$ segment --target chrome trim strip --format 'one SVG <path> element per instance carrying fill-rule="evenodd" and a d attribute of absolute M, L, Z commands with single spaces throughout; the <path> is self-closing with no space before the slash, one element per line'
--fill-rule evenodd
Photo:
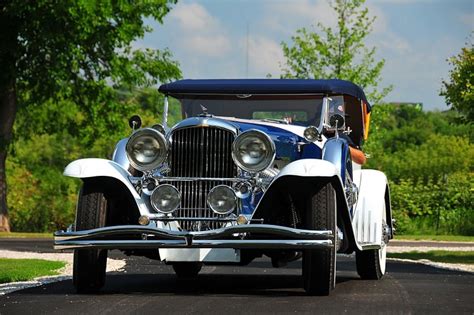
<path fill-rule="evenodd" d="M 257 248 L 268 249 L 288 249 L 329 248 L 333 245 L 331 240 L 198 240 L 189 245 L 183 240 L 137 240 L 131 241 L 109 240 L 74 240 L 70 241 L 55 242 L 54 249 L 59 250 L 85 248 L 118 249 L 143 249 L 147 248 L 151 249 L 166 248 L 214 248 L 253 249 Z"/>
<path fill-rule="evenodd" d="M 107 227 L 73 232 L 59 231 L 54 234 L 54 249 L 79 248 L 113 248 L 117 249 L 140 248 L 178 248 L 182 247 L 201 248 L 209 247 L 216 248 L 289 248 L 326 247 L 331 245 L 334 238 L 330 230 L 303 230 L 274 225 L 256 224 L 249 224 L 221 228 L 215 230 L 191 232 L 185 231 L 174 231 L 163 229 L 130 225 Z M 220 239 L 231 237 L 235 234 L 244 234 L 253 233 L 286 238 L 287 239 Z M 104 239 L 108 237 L 114 237 L 120 239 Z M 140 239 L 144 236 L 151 239 Z M 141 236 L 135 240 L 134 236 Z"/>

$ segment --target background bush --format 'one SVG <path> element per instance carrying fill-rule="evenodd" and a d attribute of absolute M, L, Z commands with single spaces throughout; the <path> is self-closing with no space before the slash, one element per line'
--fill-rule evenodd
<path fill-rule="evenodd" d="M 374 106 L 371 134 L 364 148 L 371 157 L 366 167 L 384 171 L 390 180 L 393 214 L 398 223 L 397 228 L 399 233 L 416 234 L 455 234 L 474 235 L 474 160 L 473 129 L 470 123 L 461 123 L 454 112 L 424 112 L 417 108 L 409 105 L 394 106 L 390 105 Z"/>

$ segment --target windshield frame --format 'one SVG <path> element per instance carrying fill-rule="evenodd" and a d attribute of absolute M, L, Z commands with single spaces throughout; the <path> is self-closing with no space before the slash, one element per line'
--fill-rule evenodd
<path fill-rule="evenodd" d="M 178 100 L 181 104 L 183 118 L 191 117 L 206 114 L 221 117 L 232 117 L 241 119 L 256 120 L 272 120 L 276 123 L 281 123 L 305 126 L 320 124 L 321 116 L 321 111 L 324 95 L 311 93 L 312 94 L 300 94 L 290 95 L 286 94 L 250 95 L 220 94 L 206 94 L 198 95 L 194 94 L 186 95 L 180 95 Z M 280 119 L 275 119 L 275 113 L 285 113 L 286 112 L 305 112 L 306 121 L 289 121 L 283 117 Z M 254 118 L 253 115 L 258 112 L 268 112 L 270 117 Z"/>

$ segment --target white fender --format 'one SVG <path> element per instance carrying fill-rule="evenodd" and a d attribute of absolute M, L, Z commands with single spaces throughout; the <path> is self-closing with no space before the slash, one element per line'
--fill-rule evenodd
<path fill-rule="evenodd" d="M 336 166 L 330 162 L 324 160 L 316 159 L 302 159 L 290 163 L 281 170 L 276 177 L 275 180 L 281 177 L 286 176 L 291 176 L 314 177 L 332 177 L 337 176 L 340 180 L 340 175 Z"/>
<path fill-rule="evenodd" d="M 76 160 L 67 165 L 63 173 L 66 176 L 77 178 L 109 177 L 117 179 L 125 185 L 134 199 L 137 205 L 141 215 L 148 215 L 149 212 L 144 201 L 134 188 L 129 179 L 132 175 L 116 162 L 110 160 L 94 158 L 88 158 Z"/>
<path fill-rule="evenodd" d="M 356 239 L 359 245 L 381 245 L 382 241 L 382 219 L 385 200 L 385 193 L 388 182 L 384 173 L 376 170 L 364 170 L 354 170 L 354 182 L 359 188 L 359 193 L 352 223 Z"/>
<path fill-rule="evenodd" d="M 285 177 L 293 176 L 316 180 L 320 178 L 327 180 L 336 177 L 338 180 L 340 191 L 343 191 L 343 185 L 338 170 L 335 165 L 328 161 L 317 159 L 302 159 L 290 163 L 283 168 L 273 180 L 266 190 L 255 209 L 254 215 L 258 211 L 262 203 L 272 190 L 273 186 L 280 181 L 285 181 Z M 303 181 L 301 185 L 305 185 Z M 292 187 L 296 189 L 298 187 Z"/>

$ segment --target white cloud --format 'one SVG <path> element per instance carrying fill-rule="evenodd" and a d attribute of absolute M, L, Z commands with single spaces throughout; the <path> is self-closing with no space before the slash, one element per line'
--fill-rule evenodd
<path fill-rule="evenodd" d="M 262 36 L 250 36 L 248 41 L 249 67 L 249 72 L 250 76 L 265 77 L 269 73 L 273 75 L 280 73 L 280 64 L 282 64 L 284 60 L 283 52 L 279 44 L 275 41 Z M 245 40 L 241 40 L 241 44 L 246 45 Z"/>
<path fill-rule="evenodd" d="M 319 0 L 315 1 L 305 0 L 297 2 L 293 1 L 271 2 L 265 5 L 265 9 L 266 15 L 263 19 L 263 25 L 275 31 L 283 31 L 286 33 L 293 33 L 297 28 L 306 27 L 310 25 L 316 25 L 320 23 L 327 26 L 335 26 L 337 22 L 336 16 L 333 10 L 331 9 L 330 4 L 327 0 Z M 295 28 L 289 27 L 289 25 L 297 24 Z"/>
<path fill-rule="evenodd" d="M 461 22 L 471 28 L 474 29 L 474 13 L 463 13 L 465 14 L 461 14 L 459 19 L 460 19 Z"/>
<path fill-rule="evenodd" d="M 368 8 L 370 18 L 375 17 L 375 20 L 372 26 L 374 34 L 387 32 L 388 26 L 388 18 L 384 12 L 377 6 L 368 3 L 366 6 Z"/>
<path fill-rule="evenodd" d="M 197 3 L 179 3 L 170 13 L 171 22 L 176 24 L 179 31 L 179 35 L 176 39 L 180 49 L 184 50 L 190 56 L 202 55 L 216 57 L 221 57 L 231 49 L 231 43 L 228 35 L 220 20 L 210 14 L 205 7 Z"/>
<path fill-rule="evenodd" d="M 170 12 L 170 18 L 176 20 L 179 27 L 184 30 L 196 32 L 213 30 L 219 27 L 219 21 L 215 17 L 211 16 L 205 8 L 199 4 L 195 3 L 180 3 Z"/>
<path fill-rule="evenodd" d="M 376 17 L 375 21 L 373 25 L 373 30 L 369 36 L 367 42 L 370 46 L 374 46 L 380 49 L 394 52 L 398 54 L 403 54 L 410 53 L 412 48 L 409 42 L 401 36 L 396 33 L 390 29 L 389 24 L 390 20 L 383 10 L 379 7 L 371 3 L 366 5 L 369 11 L 370 17 Z"/>
<path fill-rule="evenodd" d="M 411 52 L 412 50 L 410 43 L 408 41 L 394 33 L 386 33 L 384 37 L 384 38 L 381 39 L 377 41 L 377 45 L 374 46 L 379 47 L 382 49 L 391 50 L 401 55 L 406 54 Z"/>
<path fill-rule="evenodd" d="M 195 36 L 192 36 L 186 40 L 185 45 L 195 53 L 206 55 L 206 56 L 217 57 L 227 52 L 231 49 L 231 43 L 227 36 L 221 34 L 209 35 L 200 35 L 196 34 Z"/>

